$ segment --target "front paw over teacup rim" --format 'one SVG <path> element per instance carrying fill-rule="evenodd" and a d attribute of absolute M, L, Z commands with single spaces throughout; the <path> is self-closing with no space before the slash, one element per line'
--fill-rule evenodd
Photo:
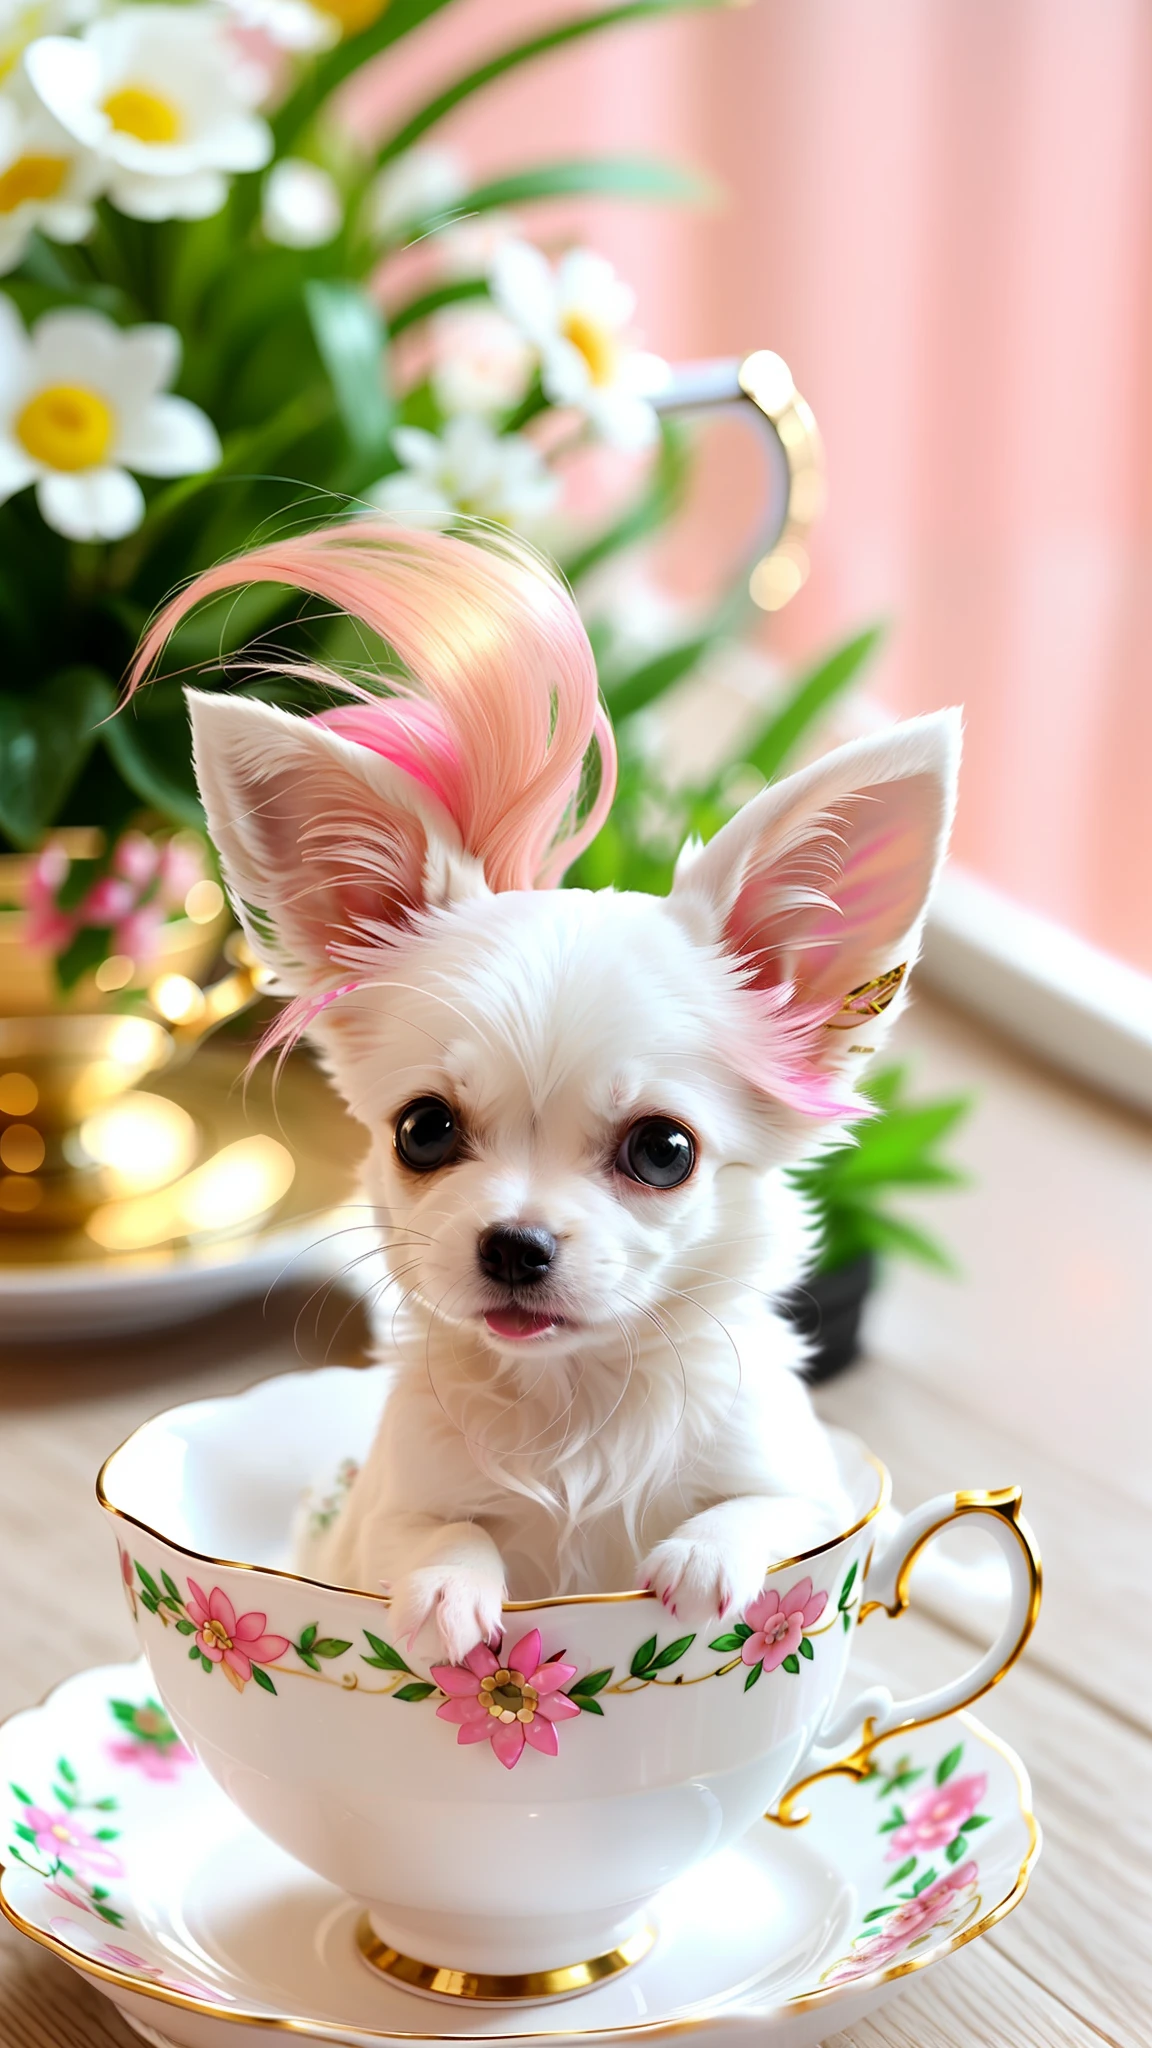
<path fill-rule="evenodd" d="M 191 1403 L 146 1423 L 105 1464 L 97 1489 L 117 1537 L 124 1590 L 163 1702 L 205 1767 L 254 1824 L 365 1906 L 361 1949 L 374 1967 L 432 1996 L 495 1999 L 573 1995 L 643 1953 L 652 1898 L 674 1877 L 741 1834 L 769 1808 L 796 1822 L 796 1788 L 864 1718 L 870 1739 L 950 1713 L 984 1693 L 1019 1655 L 1038 1613 L 1041 1567 L 1014 1490 L 943 1495 L 910 1514 L 876 1557 L 877 1518 L 889 1499 L 888 1474 L 854 1438 L 834 1433 L 853 1521 L 840 1535 L 773 1567 L 743 1614 L 695 1631 L 673 1622 L 653 1594 L 632 1590 L 507 1604 L 501 1642 L 427 1674 L 409 1669 L 383 1597 L 321 1585 L 282 1568 L 296 1505 L 314 1471 L 368 1448 L 383 1394 L 382 1371 L 333 1368 L 269 1380 L 239 1396 Z M 903 1611 L 914 1557 L 958 1517 L 982 1521 L 1006 1554 L 1012 1586 L 1009 1617 L 995 1644 L 961 1679 L 906 1701 L 879 1687 L 837 1708 L 855 1623 L 872 1610 Z"/>

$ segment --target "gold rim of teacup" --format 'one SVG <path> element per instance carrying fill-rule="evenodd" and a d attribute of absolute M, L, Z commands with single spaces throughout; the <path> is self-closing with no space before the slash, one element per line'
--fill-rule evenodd
<path fill-rule="evenodd" d="M 341 1586 L 280 1567 L 222 1557 L 201 1551 L 162 1532 L 112 1499 L 107 1488 L 115 1462 L 141 1434 L 171 1410 L 160 1410 L 130 1433 L 105 1460 L 98 1473 L 95 1486 L 98 1504 L 111 1516 L 138 1529 L 181 1556 L 221 1569 L 259 1573 L 272 1578 L 316 1587 L 324 1591 L 370 1602 L 375 1607 L 390 1605 L 388 1594 Z M 869 1525 L 890 1503 L 892 1488 L 891 1476 L 882 1462 L 851 1432 L 844 1431 L 879 1478 L 877 1496 L 871 1507 L 845 1530 L 819 1544 L 771 1564 L 766 1570 L 767 1577 L 833 1551 Z M 524 1613 L 555 1607 L 582 1606 L 656 1600 L 656 1594 L 648 1588 L 637 1588 L 599 1593 L 580 1593 L 549 1595 L 527 1600 L 508 1600 L 503 1603 L 502 1613 Z M 267 1381 L 261 1379 L 231 1395 L 213 1398 L 235 1401 Z"/>

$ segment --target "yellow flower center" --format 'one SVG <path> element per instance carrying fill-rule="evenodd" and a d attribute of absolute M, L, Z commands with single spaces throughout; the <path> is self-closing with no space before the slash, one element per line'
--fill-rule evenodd
<path fill-rule="evenodd" d="M 59 384 L 43 388 L 21 410 L 15 424 L 17 437 L 31 456 L 52 470 L 71 472 L 95 466 L 104 459 L 113 437 L 115 421 L 112 409 L 101 395 L 82 385 Z"/>
<path fill-rule="evenodd" d="M 505 1723 L 521 1722 L 528 1723 L 534 1719 L 538 1703 L 538 1695 L 522 1673 L 500 1669 L 480 1681 L 480 1698 L 491 1716 Z"/>
<path fill-rule="evenodd" d="M 338 23 L 343 35 L 353 35 L 374 23 L 385 11 L 390 0 L 313 0 L 319 11 Z"/>
<path fill-rule="evenodd" d="M 65 1824 L 57 1823 L 51 1827 L 51 1832 L 54 1838 L 65 1843 L 70 1842 L 72 1838 L 70 1829 Z"/>
<path fill-rule="evenodd" d="M 147 144 L 163 144 L 175 142 L 180 138 L 184 125 L 180 110 L 168 99 L 144 86 L 125 84 L 104 99 L 102 109 L 117 132 L 127 134 Z"/>
<path fill-rule="evenodd" d="M 29 153 L 14 160 L 0 176 L 0 214 L 10 214 L 25 202 L 52 199 L 59 192 L 68 171 L 68 158 L 44 153 Z"/>
<path fill-rule="evenodd" d="M 203 1624 L 201 1632 L 203 1637 L 208 1641 L 213 1643 L 223 1651 L 230 1650 L 233 1646 L 232 1641 L 218 1620 L 210 1618 Z"/>
<path fill-rule="evenodd" d="M 618 353 L 615 337 L 605 328 L 578 311 L 566 315 L 562 325 L 562 333 L 578 350 L 587 363 L 593 384 L 600 386 L 611 384 L 616 373 Z"/>

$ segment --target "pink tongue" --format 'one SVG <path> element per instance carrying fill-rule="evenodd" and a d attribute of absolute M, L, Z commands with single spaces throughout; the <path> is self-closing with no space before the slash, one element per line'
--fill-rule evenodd
<path fill-rule="evenodd" d="M 555 1326 L 557 1317 L 542 1313 L 533 1314 L 513 1306 L 504 1309 L 490 1310 L 485 1313 L 485 1321 L 492 1332 L 505 1338 L 527 1338 L 541 1333 Z"/>

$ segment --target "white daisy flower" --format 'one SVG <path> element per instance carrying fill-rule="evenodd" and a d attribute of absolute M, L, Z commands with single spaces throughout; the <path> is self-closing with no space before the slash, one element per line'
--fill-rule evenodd
<path fill-rule="evenodd" d="M 102 186 L 101 165 L 87 152 L 79 149 L 71 136 L 58 126 L 31 95 L 17 91 L 0 94 L 0 275 L 12 271 L 22 260 L 30 235 L 37 228 L 59 243 L 79 241 L 94 225 L 93 201 Z"/>
<path fill-rule="evenodd" d="M 203 218 L 220 210 L 228 193 L 228 173 L 260 169 L 272 155 L 273 139 L 267 123 L 251 110 L 264 85 L 262 74 L 239 57 L 226 21 L 212 6 L 129 5 L 91 24 L 79 38 L 48 36 L 32 44 L 23 58 L 27 75 L 44 106 L 69 133 L 103 162 L 109 196 L 121 211 L 139 219 Z"/>
<path fill-rule="evenodd" d="M 0 503 L 33 483 L 44 522 L 71 540 L 115 540 L 136 529 L 144 515 L 144 497 L 130 469 L 147 476 L 178 477 L 213 468 L 222 451 L 213 425 L 197 406 L 166 391 L 179 366 L 180 338 L 172 327 L 148 324 L 125 330 L 95 311 L 68 308 L 47 313 L 27 333 L 13 303 L 0 292 Z"/>
<path fill-rule="evenodd" d="M 604 257 L 583 248 L 565 253 L 555 270 L 537 248 L 525 242 L 507 241 L 496 253 L 489 278 L 494 300 L 538 351 L 543 389 L 552 405 L 578 407 L 604 440 L 623 449 L 640 449 L 653 443 L 659 426 L 650 399 L 668 381 L 668 367 L 660 358 L 629 346 L 626 331 L 635 306 L 635 295 Z"/>
<path fill-rule="evenodd" d="M 393 433 L 393 445 L 405 468 L 379 482 L 366 494 L 374 505 L 418 523 L 439 524 L 461 512 L 493 520 L 526 531 L 552 507 L 560 489 L 558 479 L 548 471 L 536 446 L 519 434 L 497 435 L 485 420 L 462 414 L 448 423 L 441 437 L 415 427 L 399 427 Z"/>
<path fill-rule="evenodd" d="M 458 204 L 469 188 L 464 163 L 454 151 L 435 146 L 422 146 L 411 149 L 386 167 L 375 179 L 368 194 L 366 215 L 369 232 L 381 240 L 399 240 L 405 231 L 419 227 Z"/>
<path fill-rule="evenodd" d="M 284 158 L 273 164 L 263 184 L 261 213 L 262 228 L 268 240 L 289 248 L 306 249 L 321 246 L 333 240 L 343 221 L 343 201 L 339 188 L 329 173 L 315 163 L 299 158 Z"/>
<path fill-rule="evenodd" d="M 519 403 L 528 389 L 533 367 L 533 353 L 518 329 L 492 306 L 478 304 L 444 308 L 431 323 L 433 354 L 431 385 L 439 408 L 443 414 L 507 412 Z"/>

